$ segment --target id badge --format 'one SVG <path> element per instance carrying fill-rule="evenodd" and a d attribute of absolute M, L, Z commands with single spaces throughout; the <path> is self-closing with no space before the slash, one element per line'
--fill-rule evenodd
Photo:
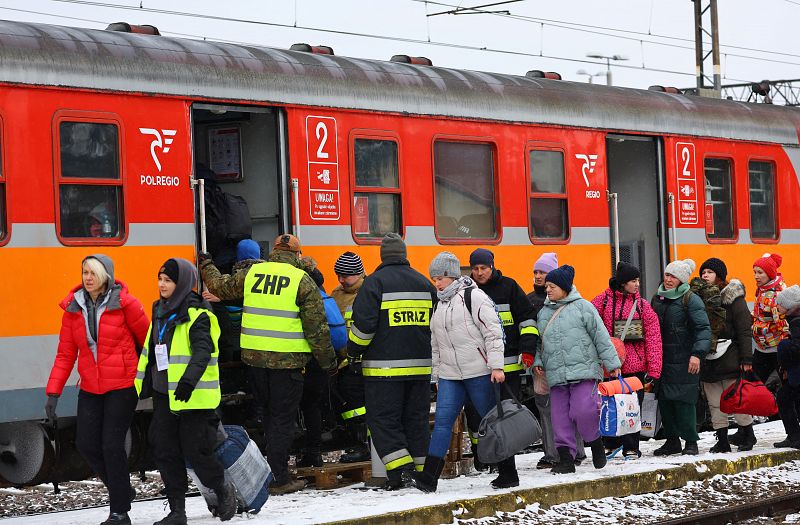
<path fill-rule="evenodd" d="M 162 371 L 167 370 L 168 366 L 168 353 L 166 344 L 155 344 L 155 353 L 157 370 Z"/>

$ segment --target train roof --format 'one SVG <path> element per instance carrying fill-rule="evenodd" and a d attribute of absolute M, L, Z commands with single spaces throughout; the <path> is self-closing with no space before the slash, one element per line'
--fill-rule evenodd
<path fill-rule="evenodd" d="M 620 131 L 711 137 L 799 145 L 800 110 L 787 107 L 729 101 L 619 87 L 611 87 L 512 75 L 313 54 L 263 47 L 0 20 L 0 68 L 3 82 L 244 101 L 322 106 L 460 118 L 586 127 Z"/>

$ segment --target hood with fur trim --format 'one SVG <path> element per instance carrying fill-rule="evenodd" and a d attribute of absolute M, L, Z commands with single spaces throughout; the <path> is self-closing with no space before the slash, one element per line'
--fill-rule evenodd
<path fill-rule="evenodd" d="M 737 279 L 731 279 L 728 285 L 721 290 L 721 299 L 723 305 L 730 305 L 739 297 L 744 297 L 746 292 L 744 284 Z"/>

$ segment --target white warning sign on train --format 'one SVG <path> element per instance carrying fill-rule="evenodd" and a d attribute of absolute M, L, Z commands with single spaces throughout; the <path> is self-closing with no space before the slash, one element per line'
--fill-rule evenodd
<path fill-rule="evenodd" d="M 695 161 L 695 149 L 694 144 L 683 142 L 676 142 L 676 163 L 678 212 L 678 223 L 686 225 L 695 225 L 699 223 L 698 208 L 697 185 Z"/>
<path fill-rule="evenodd" d="M 306 128 L 308 163 L 309 212 L 312 219 L 317 220 L 335 220 L 340 218 L 340 204 L 338 162 L 338 143 L 337 124 L 335 118 L 309 115 L 306 119 Z"/>

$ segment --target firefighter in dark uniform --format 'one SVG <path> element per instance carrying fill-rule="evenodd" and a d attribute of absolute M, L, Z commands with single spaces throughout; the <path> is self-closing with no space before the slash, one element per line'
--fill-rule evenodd
<path fill-rule="evenodd" d="M 352 366 L 361 367 L 364 379 L 367 423 L 375 447 L 387 471 L 386 489 L 391 490 L 411 486 L 413 469 L 422 470 L 429 442 L 430 379 L 432 366 L 430 316 L 436 291 L 427 278 L 411 268 L 407 259 L 406 246 L 399 235 L 391 232 L 383 238 L 380 251 L 382 263 L 364 282 L 353 305 L 352 322 L 349 335 L 348 356 Z"/>
<path fill-rule="evenodd" d="M 342 463 L 350 463 L 370 460 L 370 452 L 367 444 L 366 413 L 364 394 L 364 383 L 362 374 L 354 372 L 354 367 L 350 366 L 345 353 L 341 356 L 340 369 L 337 379 L 337 390 L 343 404 L 340 413 L 342 419 L 352 439 L 358 443 L 355 447 L 346 451 L 338 460 Z M 361 258 L 355 253 L 349 251 L 342 254 L 335 263 L 334 271 L 340 284 L 330 294 L 336 303 L 344 319 L 349 332 L 352 321 L 353 304 L 366 276 Z"/>
<path fill-rule="evenodd" d="M 504 327 L 505 337 L 504 370 L 506 377 L 506 382 L 516 397 L 519 397 L 522 373 L 532 365 L 539 334 L 534 311 L 523 290 L 514 279 L 504 276 L 494 265 L 494 254 L 488 250 L 480 248 L 472 252 L 470 259 L 471 274 L 478 287 L 488 295 L 495 303 Z M 496 488 L 518 487 L 519 481 L 514 455 L 498 464 L 498 477 L 490 483 Z M 479 419 L 474 409 L 467 410 L 468 424 L 472 437 L 476 434 Z"/>

